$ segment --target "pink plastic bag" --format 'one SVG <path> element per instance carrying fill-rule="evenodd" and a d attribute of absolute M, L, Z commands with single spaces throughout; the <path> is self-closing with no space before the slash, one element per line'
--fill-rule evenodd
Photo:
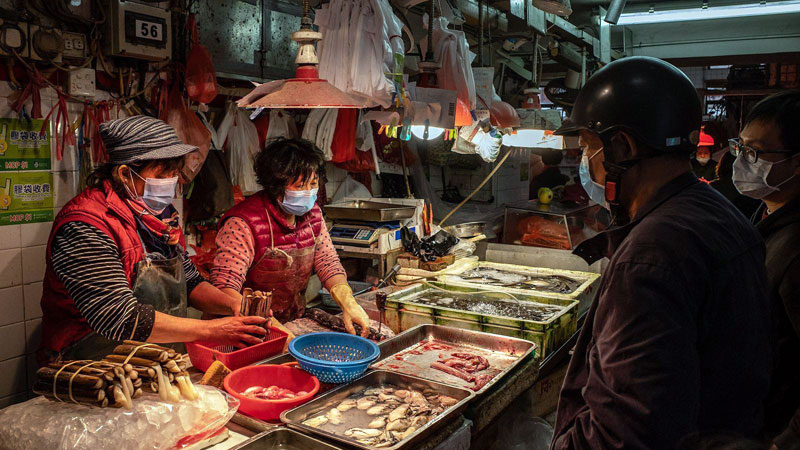
<path fill-rule="evenodd" d="M 191 14 L 187 21 L 187 28 L 189 28 L 192 35 L 192 47 L 187 59 L 186 74 L 186 86 L 188 93 L 190 99 L 203 103 L 209 103 L 214 100 L 218 93 L 218 87 L 212 58 L 207 48 L 199 44 L 199 39 L 195 15 Z"/>
<path fill-rule="evenodd" d="M 211 134 L 196 114 L 187 108 L 187 107 L 175 82 L 170 90 L 166 105 L 160 112 L 159 118 L 174 128 L 180 140 L 186 144 L 197 146 L 199 150 L 188 154 L 181 174 L 182 182 L 187 183 L 191 182 L 200 170 L 208 154 L 211 140 Z"/>

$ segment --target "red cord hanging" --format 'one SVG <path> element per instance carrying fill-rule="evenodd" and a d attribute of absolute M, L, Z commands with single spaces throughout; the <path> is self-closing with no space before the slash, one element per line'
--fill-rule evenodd
<path fill-rule="evenodd" d="M 76 143 L 68 113 L 68 107 L 66 102 L 67 96 L 59 89 L 57 89 L 58 100 L 55 105 L 51 109 L 45 118 L 42 126 L 41 133 L 45 133 L 49 123 L 50 119 L 54 112 L 56 113 L 53 129 L 53 133 L 56 143 L 56 152 L 57 160 L 61 161 L 63 158 L 63 153 L 65 145 L 75 145 Z"/>
<path fill-rule="evenodd" d="M 21 111 L 24 105 L 29 98 L 32 100 L 31 118 L 36 119 L 42 118 L 42 113 L 40 89 L 46 86 L 45 81 L 37 69 L 35 67 L 33 70 L 28 72 L 28 81 L 25 88 L 15 101 L 10 104 L 12 110 L 18 113 Z"/>

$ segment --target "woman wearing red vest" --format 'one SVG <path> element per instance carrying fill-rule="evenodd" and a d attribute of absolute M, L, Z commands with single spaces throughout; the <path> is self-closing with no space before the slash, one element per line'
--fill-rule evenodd
<path fill-rule="evenodd" d="M 40 365 L 56 359 L 98 359 L 112 352 L 114 345 L 126 339 L 163 343 L 185 342 L 211 338 L 236 346 L 261 342 L 263 317 L 228 317 L 204 322 L 185 318 L 188 304 L 209 313 L 238 315 L 240 303 L 220 291 L 202 278 L 184 251 L 184 237 L 172 202 L 185 155 L 198 148 L 181 143 L 173 129 L 162 121 L 143 115 L 103 123 L 99 128 L 109 156 L 109 162 L 95 170 L 89 177 L 88 188 L 64 206 L 55 219 L 47 247 L 47 262 L 42 301 L 42 345 L 38 354 Z"/>
<path fill-rule="evenodd" d="M 334 249 L 316 198 L 324 161 L 323 154 L 313 143 L 299 139 L 279 139 L 268 144 L 257 156 L 254 167 L 257 179 L 263 189 L 232 208 L 223 217 L 216 243 L 218 248 L 211 274 L 212 283 L 238 300 L 243 287 L 272 292 L 273 325 L 286 329 L 280 324 L 302 317 L 305 306 L 304 293 L 313 269 L 342 309 L 345 326 L 351 334 L 355 334 L 353 323 L 361 325 L 363 335 L 368 334 L 369 318 L 357 303 L 347 282 L 346 274 Z"/>

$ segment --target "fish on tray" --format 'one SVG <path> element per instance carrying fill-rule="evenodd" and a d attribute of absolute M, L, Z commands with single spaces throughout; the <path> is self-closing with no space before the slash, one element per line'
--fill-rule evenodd
<path fill-rule="evenodd" d="M 363 444 L 378 448 L 390 447 L 404 440 L 450 407 L 458 403 L 457 399 L 430 390 L 420 391 L 399 388 L 389 385 L 383 385 L 369 388 L 345 399 L 316 414 L 305 420 L 303 424 L 339 435 Z"/>

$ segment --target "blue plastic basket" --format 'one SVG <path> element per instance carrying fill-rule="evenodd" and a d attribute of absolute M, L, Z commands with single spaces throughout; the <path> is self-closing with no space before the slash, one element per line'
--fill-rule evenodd
<path fill-rule="evenodd" d="M 296 338 L 289 343 L 289 352 L 295 358 L 302 369 L 314 375 L 323 383 L 340 384 L 349 382 L 357 378 L 366 371 L 370 364 L 376 360 L 380 354 L 379 347 L 374 343 L 364 338 L 344 333 L 330 332 L 322 332 L 303 335 Z"/>

